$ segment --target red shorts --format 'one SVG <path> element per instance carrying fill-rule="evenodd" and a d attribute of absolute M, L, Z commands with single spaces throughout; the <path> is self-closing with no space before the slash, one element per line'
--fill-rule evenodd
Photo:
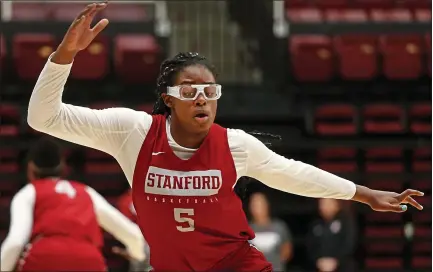
<path fill-rule="evenodd" d="M 225 272 L 273 272 L 272 264 L 268 262 L 263 254 L 256 248 L 250 243 L 246 242 L 244 246 L 231 256 L 227 257 L 222 263 L 217 265 L 212 271 Z"/>
<path fill-rule="evenodd" d="M 86 241 L 83 241 L 68 237 L 55 236 L 57 237 L 43 237 L 26 246 L 21 258 L 18 262 L 16 269 L 18 271 L 107 271 L 104 259 L 99 249 L 94 245 Z"/>

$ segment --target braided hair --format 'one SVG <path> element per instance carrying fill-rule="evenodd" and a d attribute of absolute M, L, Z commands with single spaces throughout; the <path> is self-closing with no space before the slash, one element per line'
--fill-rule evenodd
<path fill-rule="evenodd" d="M 216 77 L 217 75 L 215 68 L 204 56 L 202 56 L 195 52 L 183 52 L 179 53 L 171 59 L 166 60 L 161 64 L 159 76 L 157 80 L 157 86 L 156 90 L 157 100 L 152 111 L 152 115 L 161 114 L 170 114 L 171 112 L 170 108 L 165 104 L 162 98 L 162 94 L 167 92 L 167 87 L 173 86 L 175 80 L 178 74 L 185 68 L 189 66 L 197 65 L 201 65 L 205 67 Z"/>

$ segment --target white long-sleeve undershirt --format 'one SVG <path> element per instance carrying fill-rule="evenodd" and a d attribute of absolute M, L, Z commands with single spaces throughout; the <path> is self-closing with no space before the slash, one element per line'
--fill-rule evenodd
<path fill-rule="evenodd" d="M 29 242 L 33 226 L 33 215 L 36 196 L 35 188 L 32 184 L 28 184 L 17 193 L 12 200 L 10 209 L 11 215 L 10 225 L 8 234 L 1 247 L 1 271 L 12 271 L 16 264 L 26 244 Z M 138 226 L 132 222 L 112 206 L 98 193 L 93 189 L 87 186 L 86 190 L 92 200 L 99 225 L 105 230 L 111 234 L 126 246 L 129 254 L 138 260 L 144 260 L 145 257 L 143 248 L 145 244 L 142 234 Z"/>
<path fill-rule="evenodd" d="M 31 97 L 28 110 L 28 122 L 31 127 L 37 130 L 74 143 L 94 148 L 105 152 L 113 156 L 119 163 L 131 185 L 133 181 L 133 174 L 139 151 L 152 124 L 152 117 L 147 113 L 126 108 L 112 108 L 100 110 L 95 110 L 63 103 L 62 98 L 63 90 L 73 64 L 62 65 L 54 63 L 49 60 L 43 70 L 36 84 Z M 237 177 L 248 176 L 256 179 L 270 187 L 283 191 L 303 196 L 314 197 L 344 199 L 350 199 L 354 196 L 356 188 L 354 183 L 307 164 L 280 156 L 269 149 L 257 139 L 241 130 L 233 129 L 228 129 L 228 141 L 237 172 Z M 175 142 L 167 129 L 169 144 L 177 156 L 183 159 L 189 159 L 196 150 L 182 147 Z"/>

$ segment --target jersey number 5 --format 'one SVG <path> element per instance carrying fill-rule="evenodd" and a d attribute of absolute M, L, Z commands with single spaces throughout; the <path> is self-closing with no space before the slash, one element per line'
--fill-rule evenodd
<path fill-rule="evenodd" d="M 177 223 L 183 223 L 183 225 L 180 225 L 176 226 L 177 230 L 181 232 L 190 232 L 195 230 L 194 222 L 195 221 L 191 218 L 187 216 L 193 216 L 194 214 L 194 209 L 192 209 L 174 208 L 174 217 Z M 187 223 L 187 227 L 185 226 L 186 224 L 184 223 Z"/>
<path fill-rule="evenodd" d="M 57 182 L 55 188 L 55 192 L 59 194 L 64 194 L 68 196 L 71 199 L 75 198 L 76 194 L 76 190 L 74 188 L 69 182 L 64 180 L 61 180 Z"/>

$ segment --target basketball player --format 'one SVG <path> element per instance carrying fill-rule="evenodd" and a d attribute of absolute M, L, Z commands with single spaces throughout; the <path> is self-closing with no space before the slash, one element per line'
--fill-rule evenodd
<path fill-rule="evenodd" d="M 221 95 L 221 86 L 217 84 L 213 66 L 203 57 L 195 53 L 181 53 L 162 63 L 157 83 L 157 101 L 152 115 L 126 108 L 115 108 L 96 110 L 62 103 L 62 92 L 76 54 L 87 47 L 94 37 L 108 25 L 107 18 L 98 22 L 94 28 L 90 27 L 93 16 L 107 4 L 90 4 L 74 21 L 54 54 L 50 57 L 37 82 L 31 97 L 28 110 L 28 124 L 36 130 L 79 144 L 101 150 L 113 156 L 120 164 L 132 188 L 133 203 L 137 213 L 139 226 L 150 247 L 150 264 L 157 271 L 271 271 L 271 264 L 267 262 L 262 254 L 247 242 L 255 238 L 242 209 L 242 203 L 233 190 L 239 177 L 250 176 L 275 189 L 309 197 L 349 199 L 365 203 L 377 211 L 403 212 L 408 208 L 400 203 L 408 203 L 419 209 L 423 208 L 411 197 L 424 195 L 420 191 L 406 190 L 402 194 L 369 189 L 304 163 L 288 159 L 273 152 L 256 138 L 240 130 L 223 128 L 214 123 L 218 99 Z"/>
<path fill-rule="evenodd" d="M 129 254 L 139 260 L 144 260 L 144 240 L 138 227 L 110 205 L 104 198 L 91 188 L 77 182 L 64 180 L 59 177 L 62 170 L 62 163 L 59 148 L 52 140 L 42 138 L 30 151 L 27 173 L 30 183 L 21 189 L 14 197 L 11 204 L 11 220 L 9 232 L 1 248 L 1 271 L 10 271 L 14 269 L 18 271 L 106 271 L 105 262 L 100 250 L 103 244 L 100 226 L 110 233 L 125 245 Z M 18 262 L 21 253 L 22 257 Z"/>

